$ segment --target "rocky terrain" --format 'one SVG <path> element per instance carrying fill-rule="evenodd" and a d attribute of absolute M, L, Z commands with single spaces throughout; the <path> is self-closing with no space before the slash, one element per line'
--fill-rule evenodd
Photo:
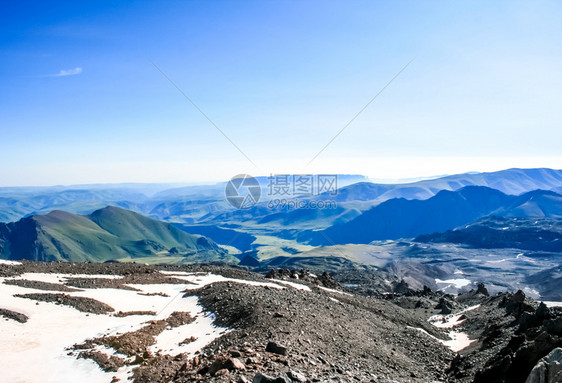
<path fill-rule="evenodd" d="M 522 292 L 490 295 L 484 285 L 457 296 L 429 289 L 411 290 L 407 284 L 395 283 L 379 292 L 374 287 L 367 291 L 357 291 L 343 284 L 349 275 L 313 274 L 304 270 L 273 270 L 264 275 L 237 268 L 207 265 L 175 266 L 151 266 L 136 264 L 15 263 L 0 265 L 1 293 L 0 314 L 6 319 L 0 323 L 3 334 L 21 331 L 31 337 L 35 325 L 46 319 L 60 320 L 71 314 L 81 321 L 96 321 L 73 338 L 59 334 L 58 358 L 72 378 L 59 381 L 76 381 L 86 369 L 92 381 L 177 382 L 206 381 L 229 382 L 321 382 L 326 381 L 403 382 L 555 382 L 562 344 L 562 309 L 535 302 Z M 39 371 L 44 360 L 48 361 L 47 346 L 38 339 L 34 353 L 5 335 L 0 350 L 3 370 L 19 356 L 35 358 Z M 25 375 L 25 381 L 42 381 L 40 377 Z M 12 367 L 12 377 L 18 376 Z"/>

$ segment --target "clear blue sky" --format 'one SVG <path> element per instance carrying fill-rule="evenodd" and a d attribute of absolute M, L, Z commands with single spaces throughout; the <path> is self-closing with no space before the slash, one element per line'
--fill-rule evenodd
<path fill-rule="evenodd" d="M 0 185 L 39 185 L 108 182 L 189 182 L 221 180 L 242 172 L 267 175 L 272 172 L 362 173 L 374 178 L 396 178 L 514 167 L 562 167 L 562 2 L 474 1 L 294 1 L 138 1 L 16 2 L 4 3 L 0 12 Z M 308 167 L 307 162 L 413 57 L 411 65 Z M 161 68 L 236 144 L 258 167 L 252 165 L 156 70 L 151 61 Z"/>

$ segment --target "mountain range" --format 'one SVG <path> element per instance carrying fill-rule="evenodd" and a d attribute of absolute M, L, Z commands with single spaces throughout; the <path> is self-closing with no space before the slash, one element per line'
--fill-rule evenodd
<path fill-rule="evenodd" d="M 394 198 L 419 199 L 427 199 L 442 190 L 457 190 L 467 186 L 484 186 L 501 191 L 506 194 L 516 195 L 535 190 L 552 190 L 556 188 L 562 188 L 562 170 L 557 170 L 545 168 L 529 169 L 512 168 L 495 172 L 471 173 L 466 173 L 402 184 L 380 184 L 365 182 L 356 183 L 339 189 L 335 200 L 339 202 L 350 201 L 382 201 Z M 325 199 L 335 199 L 329 193 L 325 193 L 318 197 Z"/>
<path fill-rule="evenodd" d="M 550 169 L 508 169 L 503 171 L 484 173 L 467 173 L 402 184 L 382 184 L 363 181 L 340 187 L 336 193 L 327 192 L 316 196 L 296 198 L 301 202 L 312 202 L 312 205 L 318 201 L 331 202 L 331 207 L 321 209 L 301 208 L 272 208 L 266 203 L 261 203 L 253 208 L 243 212 L 225 212 L 219 209 L 199 218 L 200 223 L 220 225 L 225 224 L 251 225 L 253 227 L 265 227 L 270 230 L 280 231 L 286 229 L 302 230 L 307 229 L 315 230 L 324 229 L 336 224 L 342 224 L 355 218 L 361 214 L 386 201 L 398 198 L 402 198 L 410 200 L 424 200 L 432 197 L 443 190 L 456 191 L 467 186 L 482 186 L 497 190 L 509 195 L 518 195 L 536 190 L 550 190 L 555 191 L 562 187 L 562 171 Z"/>
<path fill-rule="evenodd" d="M 235 209 L 226 202 L 223 194 L 225 183 L 195 186 L 159 185 L 94 185 L 42 188 L 0 188 L 0 220 L 11 221 L 0 225 L 0 258 L 89 261 L 130 260 L 142 257 L 148 262 L 178 263 L 200 260 L 229 262 L 262 267 L 267 264 L 292 264 L 295 256 L 321 246 L 368 244 L 374 241 L 418 238 L 434 243 L 446 241 L 462 244 L 462 239 L 469 234 L 459 230 L 486 217 L 562 219 L 562 195 L 557 193 L 562 187 L 562 171 L 549 169 L 509 169 L 497 172 L 461 174 L 403 184 L 374 184 L 359 176 L 341 176 L 338 192 L 297 199 L 302 202 L 335 201 L 331 208 L 279 208 L 270 206 L 267 199 L 248 209 Z M 343 254 L 340 260 L 324 257 L 324 261 L 336 265 L 363 258 Z M 266 194 L 268 177 L 257 177 Z M 320 265 L 318 257 L 312 256 L 310 263 Z M 431 238 L 419 236 L 442 233 Z"/>
<path fill-rule="evenodd" d="M 193 262 L 226 261 L 236 264 L 236 259 L 207 238 L 202 236 L 189 234 L 169 224 L 151 219 L 130 211 L 115 207 L 108 207 L 95 211 L 89 215 L 77 215 L 57 210 L 45 215 L 36 215 L 24 218 L 16 222 L 0 225 L 0 259 L 23 259 L 39 261 L 105 262 L 103 261 L 155 256 L 164 257 L 181 257 L 184 263 Z"/>
<path fill-rule="evenodd" d="M 384 184 L 368 182 L 367 177 L 354 175 L 337 175 L 338 193 L 326 193 L 307 198 L 315 200 L 329 200 L 337 202 L 337 209 L 326 209 L 320 212 L 305 211 L 310 209 L 281 209 L 268 206 L 269 200 L 275 197 L 268 192 L 268 177 L 256 177 L 262 187 L 262 201 L 253 208 L 242 212 L 235 209 L 225 201 L 224 193 L 226 182 L 209 185 L 178 186 L 171 184 L 131 184 L 85 185 L 46 187 L 18 187 L 0 188 L 0 222 L 12 222 L 30 215 L 45 214 L 53 210 L 61 210 L 76 214 L 87 214 L 109 205 L 131 210 L 155 219 L 192 225 L 248 225 L 268 227 L 303 229 L 324 228 L 356 218 L 359 214 L 387 200 L 395 198 L 418 199 L 430 198 L 442 190 L 454 191 L 466 186 L 484 186 L 496 189 L 506 194 L 515 195 L 539 189 L 562 192 L 562 171 L 550 169 L 508 169 L 503 171 L 484 173 L 467 173 L 402 184 Z"/>
<path fill-rule="evenodd" d="M 511 217 L 539 217 L 562 218 L 562 195 L 549 191 L 532 191 L 518 196 L 508 195 L 498 190 L 481 186 L 467 186 L 456 191 L 442 190 L 432 197 L 424 200 L 410 200 L 403 198 L 397 198 L 386 201 L 376 206 L 347 222 L 334 225 L 324 230 L 310 230 L 301 232 L 297 237 L 299 241 L 314 245 L 330 245 L 350 243 L 369 243 L 375 240 L 406 238 L 454 229 L 459 226 L 468 224 L 488 215 Z"/>

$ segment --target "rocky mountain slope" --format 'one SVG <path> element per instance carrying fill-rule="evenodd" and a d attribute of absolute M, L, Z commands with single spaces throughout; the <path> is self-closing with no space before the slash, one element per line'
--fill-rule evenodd
<path fill-rule="evenodd" d="M 2 343 L 0 364 L 9 377 L 24 376 L 31 382 L 47 378 L 58 362 L 59 381 L 87 374 L 89 381 L 178 382 L 313 382 L 318 381 L 405 382 L 485 382 L 516 383 L 555 382 L 547 375 L 556 368 L 558 347 L 562 346 L 562 310 L 532 301 L 522 292 L 490 295 L 484 285 L 457 296 L 427 289 L 415 292 L 403 285 L 394 285 L 394 293 L 371 291 L 370 296 L 353 294 L 345 289 L 335 275 L 316 275 L 305 271 L 285 270 L 271 271 L 265 276 L 234 268 L 199 265 L 175 267 L 159 267 L 131 264 L 15 263 L 0 263 L 0 312 L 7 320 L 0 322 Z M 35 327 L 51 323 L 51 332 L 65 329 L 56 322 L 77 320 L 69 335 L 36 332 Z M 20 333 L 36 343 L 37 351 L 14 344 L 13 333 Z M 51 347 L 52 362 L 46 364 L 39 359 L 42 347 Z M 24 367 L 34 362 L 39 375 Z M 58 336 L 58 342 L 46 341 L 53 335 Z"/>

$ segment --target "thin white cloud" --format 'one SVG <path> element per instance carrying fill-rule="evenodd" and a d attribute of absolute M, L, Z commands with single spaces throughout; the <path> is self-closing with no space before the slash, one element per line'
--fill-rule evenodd
<path fill-rule="evenodd" d="M 60 72 L 56 74 L 50 75 L 53 77 L 58 77 L 76 75 L 81 74 L 83 70 L 81 67 L 77 67 L 73 69 L 64 70 L 60 70 Z"/>

